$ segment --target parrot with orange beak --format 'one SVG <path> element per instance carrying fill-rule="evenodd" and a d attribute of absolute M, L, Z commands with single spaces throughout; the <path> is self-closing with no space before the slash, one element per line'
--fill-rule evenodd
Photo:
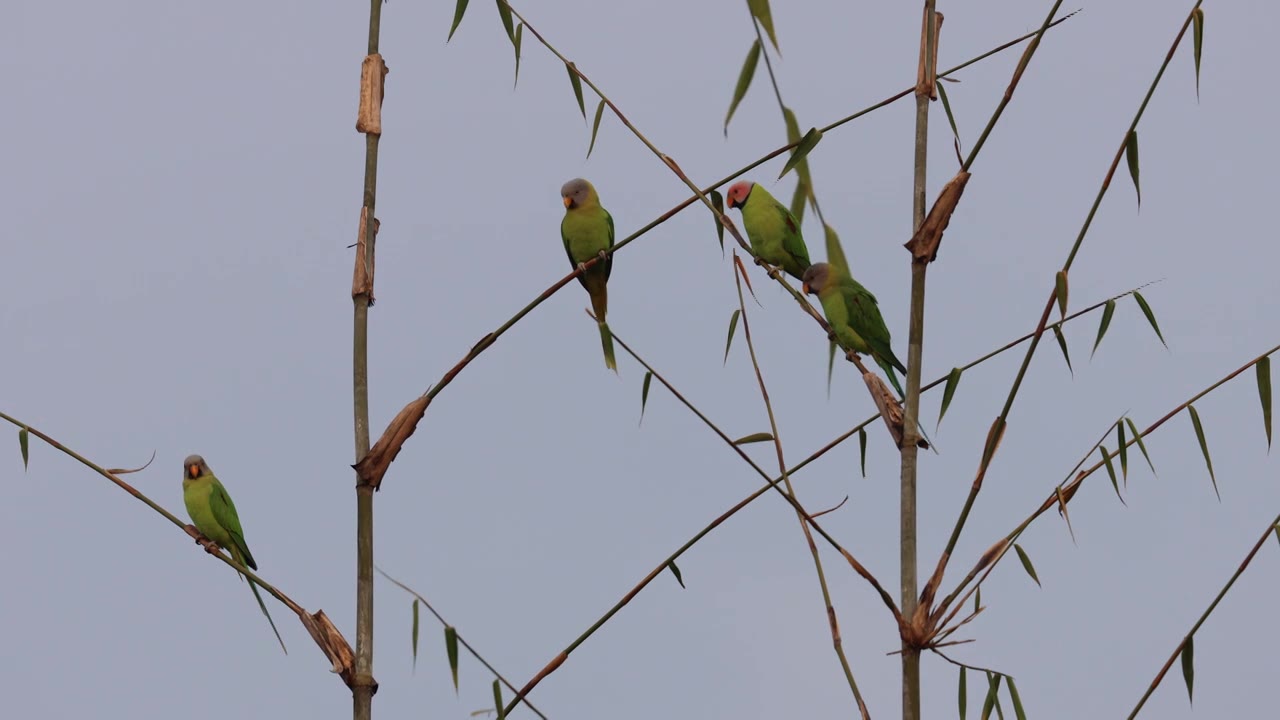
<path fill-rule="evenodd" d="M 606 323 L 607 303 L 607 282 L 611 273 L 612 256 L 605 252 L 614 246 L 614 223 L 610 214 L 602 206 L 596 190 L 588 180 L 577 178 L 567 182 L 560 188 L 565 211 L 561 226 L 562 240 L 572 266 L 583 270 L 577 279 L 588 292 L 601 337 L 606 367 L 617 372 L 612 336 Z M 602 259 L 591 267 L 583 269 L 584 263 L 598 256 Z"/>

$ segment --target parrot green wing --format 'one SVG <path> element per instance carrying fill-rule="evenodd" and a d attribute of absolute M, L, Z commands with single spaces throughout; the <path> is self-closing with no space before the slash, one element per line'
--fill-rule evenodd
<path fill-rule="evenodd" d="M 783 249 L 790 255 L 800 261 L 801 273 L 812 264 L 808 255 L 807 247 L 804 241 L 797 222 L 790 210 L 775 200 L 775 206 L 784 216 L 784 222 L 787 229 L 782 238 Z"/>
<path fill-rule="evenodd" d="M 606 209 L 600 208 L 607 222 L 608 230 L 608 234 L 607 247 L 611 249 L 615 246 L 615 228 L 613 219 L 610 213 Z M 610 277 L 613 257 L 611 253 L 603 262 L 604 268 L 604 277 L 606 281 Z"/>
<path fill-rule="evenodd" d="M 243 531 L 233 502 L 223 485 L 214 477 L 209 495 L 209 504 L 214 517 L 231 538 L 236 550 L 240 553 L 242 561 L 247 567 L 256 570 L 257 565 L 245 542 Z"/>
<path fill-rule="evenodd" d="M 879 310 L 877 301 L 873 294 L 851 277 L 840 278 L 840 290 L 844 298 L 850 325 L 864 340 L 878 357 L 902 372 L 906 372 L 905 367 L 892 351 L 890 343 L 890 333 Z"/>

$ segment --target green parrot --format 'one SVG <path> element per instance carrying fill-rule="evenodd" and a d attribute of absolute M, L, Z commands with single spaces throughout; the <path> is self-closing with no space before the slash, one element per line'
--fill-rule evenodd
<path fill-rule="evenodd" d="M 800 227 L 789 209 L 777 201 L 766 189 L 750 181 L 740 181 L 729 188 L 726 200 L 729 208 L 739 207 L 752 251 L 760 260 L 780 267 L 799 281 L 811 264 L 807 248 L 801 233 Z"/>
<path fill-rule="evenodd" d="M 247 545 L 234 504 L 226 490 L 200 455 L 190 455 L 184 461 L 183 493 L 185 506 L 197 530 L 216 546 L 227 550 L 235 561 L 256 571 L 257 565 Z M 262 611 L 267 618 L 282 648 L 287 651 L 276 627 L 253 581 L 249 580 L 250 587 Z"/>
<path fill-rule="evenodd" d="M 895 368 L 904 373 L 906 368 L 893 352 L 890 345 L 890 333 L 879 311 L 876 298 L 864 287 L 846 273 L 827 263 L 818 263 L 810 266 L 804 273 L 802 279 L 802 291 L 807 294 L 816 294 L 819 298 L 827 320 L 841 349 L 871 356 L 885 372 L 900 397 L 906 396 L 894 372 Z"/>
<path fill-rule="evenodd" d="M 612 335 L 606 323 L 607 303 L 607 283 L 611 271 L 612 257 L 604 252 L 614 245 L 614 224 L 611 215 L 601 206 L 598 194 L 592 184 L 584 179 L 578 178 L 566 182 L 560 190 L 566 211 L 561 226 L 562 240 L 572 266 L 579 267 L 598 255 L 602 260 L 585 270 L 577 278 L 588 292 L 598 324 L 607 368 L 617 371 Z"/>

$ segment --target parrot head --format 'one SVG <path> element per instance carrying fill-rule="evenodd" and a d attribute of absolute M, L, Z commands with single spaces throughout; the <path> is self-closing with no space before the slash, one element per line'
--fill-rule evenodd
<path fill-rule="evenodd" d="M 802 292 L 805 294 L 819 294 L 827 287 L 830 277 L 830 266 L 826 263 L 817 263 L 810 266 L 804 273 L 802 277 Z"/>
<path fill-rule="evenodd" d="M 562 200 L 566 210 L 582 207 L 589 204 L 593 201 L 598 202 L 595 189 L 586 179 L 576 178 L 565 183 L 561 189 Z"/>
<path fill-rule="evenodd" d="M 193 454 L 188 456 L 184 461 L 184 475 L 191 479 L 196 479 L 210 473 L 208 466 L 202 456 Z"/>
<path fill-rule="evenodd" d="M 754 187 L 755 183 L 748 181 L 739 181 L 730 187 L 727 192 L 726 201 L 729 208 L 742 207 L 745 203 L 751 191 Z"/>

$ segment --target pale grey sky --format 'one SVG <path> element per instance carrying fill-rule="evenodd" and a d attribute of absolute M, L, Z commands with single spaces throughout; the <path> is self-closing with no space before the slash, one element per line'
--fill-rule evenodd
<path fill-rule="evenodd" d="M 109 467 L 157 461 L 131 481 L 183 517 L 178 460 L 201 452 L 234 496 L 262 574 L 310 609 L 322 608 L 355 639 L 349 292 L 364 144 L 353 128 L 368 5 L 293 1 L 265 3 L 9 3 L 0 7 L 0 45 L 9 102 L 0 122 L 0 213 L 5 219 L 0 407 Z M 439 395 L 377 495 L 377 562 L 426 595 L 502 672 L 521 685 L 690 535 L 759 485 L 755 474 L 655 383 L 639 427 L 641 369 L 619 350 L 620 377 L 607 373 L 576 282 L 532 313 Z M 1280 10 L 1264 2 L 1209 4 L 1199 104 L 1188 37 L 1140 125 L 1143 206 L 1122 167 L 1070 276 L 1074 308 L 1144 284 L 1171 348 L 1163 348 L 1131 300 L 1121 301 L 1105 343 L 1089 361 L 1098 315 L 1069 327 L 1074 378 L 1051 340 L 1037 354 L 946 584 L 1037 505 L 1120 413 L 1144 426 L 1278 341 L 1272 227 L 1275 101 L 1256 78 Z M 591 178 L 624 236 L 681 201 L 688 192 L 615 118 L 606 117 L 593 155 L 563 67 L 526 32 L 519 87 L 512 91 L 513 55 L 492 3 L 474 2 L 450 45 L 444 43 L 454 4 L 395 1 L 385 7 L 382 48 L 389 64 L 379 185 L 378 303 L 371 313 L 372 422 L 375 432 L 473 345 L 568 270 L 558 234 L 562 182 Z M 26 475 L 12 438 L 3 457 L 1 632 L 8 648 L 0 688 L 14 717 L 348 717 L 351 697 L 288 611 L 272 607 L 292 654 L 283 656 L 244 586 L 154 513 L 51 448 L 34 441 Z M 1276 512 L 1280 501 L 1251 370 L 1200 402 L 1223 501 L 1217 502 L 1185 414 L 1148 438 L 1158 478 L 1134 454 L 1124 508 L 1099 473 L 1071 505 L 1077 544 L 1057 517 L 1045 517 L 1022 538 L 1045 586 L 1037 589 L 1011 556 L 983 588 L 987 612 L 961 632 L 954 658 L 1015 674 L 1026 709 L 1037 718 L 1122 717 Z M 924 376 L 931 379 L 1032 328 L 1120 138 L 1191 2 L 1097 3 L 1049 34 L 982 156 L 929 277 Z M 687 590 L 662 575 L 532 694 L 549 718 L 831 717 L 854 713 L 831 643 L 812 565 L 792 510 L 768 495 L 724 524 L 680 561 Z M 743 2 L 521 3 L 516 6 L 697 181 L 709 183 L 783 143 L 784 128 L 762 68 L 725 139 L 720 128 L 752 30 Z M 768 429 L 741 335 L 721 367 L 734 283 L 705 211 L 692 207 L 618 254 L 610 286 L 610 325 L 733 436 Z M 858 276 L 876 295 L 905 357 L 913 104 L 905 100 L 830 133 L 810 157 L 818 193 Z M 805 128 L 838 119 L 915 82 L 919 3 L 774 2 L 782 92 Z M 761 306 L 748 306 L 788 457 L 794 463 L 872 412 L 859 378 L 845 365 L 826 396 L 826 340 L 754 266 Z M 1274 706 L 1276 547 L 1270 543 L 1196 638 L 1196 717 L 1248 717 Z M 925 419 L 943 454 L 922 456 L 920 562 L 931 568 L 951 528 L 1022 352 L 967 372 L 941 429 L 933 432 L 941 392 L 926 396 Z M 887 585 L 897 587 L 897 454 L 874 426 L 865 480 L 850 442 L 796 476 L 799 497 L 813 511 L 851 498 L 823 523 Z M 454 695 L 439 627 L 424 617 L 417 674 L 410 672 L 409 597 L 377 581 L 376 716 L 460 718 L 491 703 L 488 675 L 467 657 Z M 826 548 L 823 552 L 847 651 L 874 718 L 899 712 L 897 633 L 877 598 Z M 1038 26 L 1051 3 L 946 4 L 940 64 L 948 67 Z M 1018 60 L 1014 50 L 966 70 L 948 88 L 966 148 L 977 138 Z M 956 668 L 925 657 L 925 716 L 956 716 Z M 945 114 L 933 105 L 930 198 L 955 169 Z M 1142 716 L 1192 718 L 1176 666 Z M 778 158 L 748 175 L 786 199 L 794 185 Z M 804 223 L 814 258 L 825 255 L 813 214 Z M 772 449 L 755 444 L 749 453 L 772 470 Z M 970 716 L 978 714 L 983 686 L 972 677 Z"/>

